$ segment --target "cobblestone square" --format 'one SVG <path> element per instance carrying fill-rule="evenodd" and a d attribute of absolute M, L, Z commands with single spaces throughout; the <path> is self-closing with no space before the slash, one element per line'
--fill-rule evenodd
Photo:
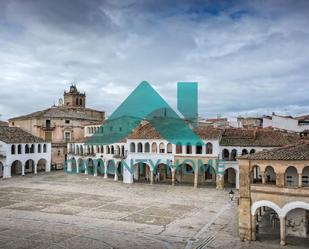
<path fill-rule="evenodd" d="M 175 186 L 155 184 L 153 185 L 137 183 L 132 185 L 125 184 L 101 177 L 67 174 L 60 172 L 52 172 L 13 178 L 0 181 L 0 248 L 99 248 L 169 248 L 196 248 L 202 244 L 206 248 L 266 248 L 279 248 L 278 243 L 279 239 L 266 238 L 267 244 L 262 241 L 252 242 L 241 242 L 238 238 L 238 226 L 237 203 L 230 204 L 228 194 L 229 188 L 224 191 L 209 187 L 195 189 L 191 186 Z M 295 246 L 291 244 L 286 248 L 301 248 L 299 244 Z"/>

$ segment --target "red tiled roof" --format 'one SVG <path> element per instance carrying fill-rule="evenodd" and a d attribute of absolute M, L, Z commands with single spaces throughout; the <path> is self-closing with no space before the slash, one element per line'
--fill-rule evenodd
<path fill-rule="evenodd" d="M 309 160 L 309 142 L 308 142 L 303 141 L 296 144 L 273 149 L 259 152 L 239 157 L 240 159 L 261 160 Z"/>

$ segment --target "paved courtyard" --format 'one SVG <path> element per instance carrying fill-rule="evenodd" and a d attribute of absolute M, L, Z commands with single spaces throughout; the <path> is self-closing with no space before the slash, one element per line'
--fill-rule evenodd
<path fill-rule="evenodd" d="M 66 174 L 62 172 L 54 172 L 18 177 L 0 181 L 0 248 L 48 248 L 52 249 L 75 248 L 87 249 L 98 248 L 145 248 L 150 249 L 175 248 L 280 248 L 278 238 L 254 242 L 242 242 L 238 239 L 237 216 L 237 204 L 229 204 L 228 193 L 229 189 L 225 191 L 216 190 L 212 187 L 195 189 L 191 186 L 150 185 L 138 183 L 130 185 L 99 177 Z M 303 248 L 298 245 L 289 244 L 286 248 Z"/>

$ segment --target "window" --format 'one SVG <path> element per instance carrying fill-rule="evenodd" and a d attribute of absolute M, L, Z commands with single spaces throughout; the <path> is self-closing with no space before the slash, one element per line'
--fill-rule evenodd
<path fill-rule="evenodd" d="M 46 120 L 45 123 L 46 128 L 49 129 L 50 129 L 51 125 L 51 121 L 50 120 Z"/>
<path fill-rule="evenodd" d="M 71 132 L 66 132 L 68 131 L 64 132 L 64 138 L 65 142 L 69 142 L 71 139 Z"/>
<path fill-rule="evenodd" d="M 43 146 L 43 152 L 46 153 L 47 151 L 47 145 L 45 143 Z"/>
<path fill-rule="evenodd" d="M 76 98 L 76 105 L 78 105 L 79 101 L 78 103 L 78 98 Z"/>
<path fill-rule="evenodd" d="M 196 146 L 196 154 L 202 154 L 203 150 L 203 148 L 202 144 L 198 143 Z"/>
<path fill-rule="evenodd" d="M 165 147 L 164 143 L 160 143 L 159 146 L 159 153 L 165 153 Z"/>
<path fill-rule="evenodd" d="M 177 143 L 176 148 L 176 154 L 182 154 L 182 144 L 181 143 Z"/>
<path fill-rule="evenodd" d="M 18 154 L 22 154 L 22 146 L 20 145 L 18 145 Z"/>
<path fill-rule="evenodd" d="M 29 149 L 29 145 L 25 145 L 25 153 L 28 154 L 30 150 Z"/>
<path fill-rule="evenodd" d="M 213 152 L 213 147 L 212 143 L 207 143 L 206 146 L 206 154 L 212 154 Z"/>
<path fill-rule="evenodd" d="M 15 145 L 12 145 L 11 148 L 11 154 L 15 154 Z"/>
<path fill-rule="evenodd" d="M 38 144 L 38 153 L 41 153 L 41 144 Z"/>
<path fill-rule="evenodd" d="M 65 124 L 70 124 L 70 120 L 65 120 Z"/>
<path fill-rule="evenodd" d="M 186 148 L 186 154 L 192 154 L 192 147 L 190 143 L 187 143 Z"/>
<path fill-rule="evenodd" d="M 84 105 L 83 104 L 83 102 L 81 98 L 80 100 L 80 106 Z"/>

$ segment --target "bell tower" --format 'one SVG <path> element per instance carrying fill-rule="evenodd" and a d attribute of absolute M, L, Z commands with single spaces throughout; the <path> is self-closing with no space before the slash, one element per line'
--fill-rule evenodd
<path fill-rule="evenodd" d="M 86 94 L 84 93 L 80 93 L 77 89 L 76 85 L 74 84 L 72 84 L 68 92 L 65 91 L 64 94 L 64 101 L 63 105 L 65 106 L 78 107 L 85 108 L 86 104 Z"/>

